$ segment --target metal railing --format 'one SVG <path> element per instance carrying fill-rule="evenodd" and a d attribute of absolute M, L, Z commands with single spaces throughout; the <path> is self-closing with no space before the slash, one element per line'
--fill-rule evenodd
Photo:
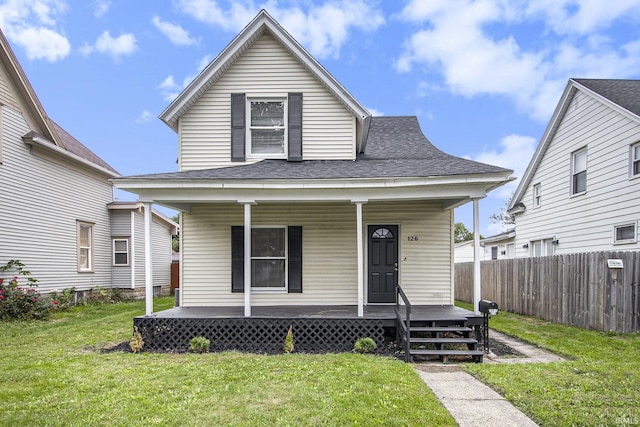
<path fill-rule="evenodd" d="M 412 360 L 410 349 L 410 325 L 411 305 L 406 295 L 398 283 L 396 286 L 396 305 L 395 309 L 396 317 L 396 337 L 398 345 L 403 346 L 405 354 L 405 362 L 411 362 Z M 402 318 L 400 300 L 404 301 L 405 311 L 405 319 Z"/>

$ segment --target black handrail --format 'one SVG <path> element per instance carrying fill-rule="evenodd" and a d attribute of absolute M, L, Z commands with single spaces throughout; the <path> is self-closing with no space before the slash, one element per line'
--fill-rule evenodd
<path fill-rule="evenodd" d="M 396 331 L 396 337 L 398 345 L 404 344 L 405 359 L 407 363 L 412 361 L 410 350 L 410 323 L 411 305 L 406 295 L 398 283 L 396 286 L 396 306 L 395 308 L 397 324 Z M 400 298 L 404 302 L 405 308 L 405 317 L 404 322 L 400 313 Z"/>

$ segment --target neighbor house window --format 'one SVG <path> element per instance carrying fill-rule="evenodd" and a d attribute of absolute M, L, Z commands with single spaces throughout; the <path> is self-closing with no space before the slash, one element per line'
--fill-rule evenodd
<path fill-rule="evenodd" d="M 541 184 L 537 184 L 533 186 L 533 208 L 537 208 L 541 206 Z"/>
<path fill-rule="evenodd" d="M 248 155 L 253 157 L 268 158 L 286 158 L 286 151 L 287 105 L 286 99 L 247 99 L 247 115 L 248 119 L 247 135 Z"/>
<path fill-rule="evenodd" d="M 78 271 L 83 272 L 91 272 L 94 270 L 93 259 L 94 255 L 93 246 L 93 224 L 79 221 L 77 223 L 77 243 L 78 265 Z"/>
<path fill-rule="evenodd" d="M 251 262 L 252 288 L 273 289 L 286 289 L 286 262 L 287 258 L 286 237 L 286 227 L 260 227 L 251 229 Z"/>
<path fill-rule="evenodd" d="M 626 224 L 622 225 L 614 226 L 614 244 L 634 243 L 637 241 L 636 236 L 636 223 Z"/>
<path fill-rule="evenodd" d="M 113 265 L 118 266 L 125 266 L 129 265 L 129 239 L 125 238 L 113 238 Z"/>
<path fill-rule="evenodd" d="M 637 143 L 631 146 L 631 176 L 634 177 L 640 176 L 640 143 Z"/>
<path fill-rule="evenodd" d="M 585 148 L 572 154 L 572 194 L 578 194 L 582 193 L 586 191 L 587 163 L 587 149 Z"/>
<path fill-rule="evenodd" d="M 491 249 L 491 259 L 493 260 L 497 260 L 498 258 L 498 247 L 496 246 L 492 246 Z"/>
<path fill-rule="evenodd" d="M 543 239 L 539 240 L 531 241 L 530 245 L 531 257 L 550 256 L 555 254 L 555 247 L 552 242 L 552 239 Z"/>

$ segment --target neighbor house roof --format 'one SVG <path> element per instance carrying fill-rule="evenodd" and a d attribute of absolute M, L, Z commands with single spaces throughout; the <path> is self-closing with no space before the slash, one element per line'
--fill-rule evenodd
<path fill-rule="evenodd" d="M 411 177 L 436 177 L 477 174 L 509 174 L 510 170 L 457 157 L 444 153 L 431 144 L 421 131 L 417 117 L 372 117 L 366 152 L 357 156 L 356 160 L 317 160 L 297 162 L 289 162 L 285 160 L 265 160 L 255 163 L 229 167 L 126 177 L 127 179 L 170 180 L 215 180 L 254 179 L 267 180 L 324 179 L 341 179 Z"/>
<path fill-rule="evenodd" d="M 178 119 L 197 102 L 200 97 L 223 76 L 226 71 L 266 32 L 270 34 L 279 42 L 311 73 L 315 76 L 322 85 L 326 88 L 355 116 L 362 127 L 361 138 L 358 149 L 362 150 L 366 141 L 366 135 L 371 114 L 321 65 L 276 21 L 263 9 L 258 14 L 225 48 L 174 100 L 160 115 L 160 119 L 177 132 L 178 128 Z"/>
<path fill-rule="evenodd" d="M 108 210 L 114 210 L 137 211 L 140 213 L 144 213 L 144 204 L 139 202 L 131 201 L 115 201 L 107 204 Z M 179 225 L 162 213 L 154 208 L 152 208 L 152 214 L 157 220 L 165 225 L 170 231 L 172 235 L 178 235 Z"/>
<path fill-rule="evenodd" d="M 24 136 L 25 142 L 39 144 L 45 148 L 49 148 L 72 161 L 78 161 L 111 177 L 119 176 L 118 172 L 48 117 L 35 92 L 2 31 L 0 29 L 0 60 L 5 67 L 23 102 L 35 122 L 38 129 L 30 132 Z"/>
<path fill-rule="evenodd" d="M 567 110 L 577 91 L 586 93 L 606 105 L 640 124 L 640 80 L 608 79 L 570 79 L 558 103 L 550 121 L 526 170 L 512 198 L 508 209 L 508 213 L 518 213 L 525 209 L 522 199 L 526 190 L 530 184 L 533 177 Z"/>

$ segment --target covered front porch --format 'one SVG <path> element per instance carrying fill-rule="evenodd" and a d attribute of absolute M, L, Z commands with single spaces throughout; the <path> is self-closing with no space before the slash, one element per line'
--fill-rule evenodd
<path fill-rule="evenodd" d="M 399 323 L 407 324 L 407 306 L 397 305 L 366 305 L 361 316 L 356 305 L 272 306 L 254 307 L 251 317 L 245 317 L 243 306 L 214 307 L 176 307 L 147 316 L 136 317 L 133 321 L 145 340 L 145 349 L 153 351 L 188 351 L 190 338 L 203 336 L 211 340 L 211 351 L 233 350 L 264 353 L 281 353 L 287 330 L 292 327 L 296 351 L 313 353 L 351 351 L 357 338 L 370 337 L 379 345 L 384 344 L 386 331 L 388 340 L 399 327 Z M 410 310 L 410 324 L 421 327 L 441 328 L 454 326 L 474 330 L 477 335 L 484 318 L 472 312 L 452 305 L 411 305 Z"/>

